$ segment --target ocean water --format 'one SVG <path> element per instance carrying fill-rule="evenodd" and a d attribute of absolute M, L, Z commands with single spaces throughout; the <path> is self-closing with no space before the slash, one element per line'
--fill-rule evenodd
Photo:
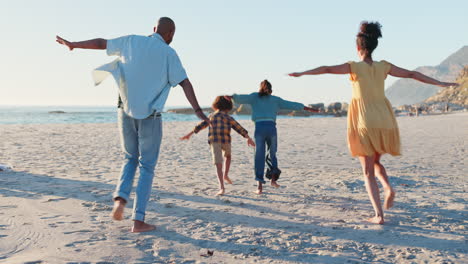
<path fill-rule="evenodd" d="M 91 106 L 0 106 L 0 124 L 59 124 L 100 123 L 117 123 L 117 108 L 113 106 L 89 107 Z M 191 121 L 198 121 L 199 119 L 194 115 L 167 113 L 163 113 L 162 116 L 164 122 Z M 251 115 L 234 115 L 234 118 L 238 120 L 249 120 Z M 280 116 L 277 118 L 300 118 L 298 117 Z M 65 113 L 49 113 L 52 111 L 62 111 Z"/>

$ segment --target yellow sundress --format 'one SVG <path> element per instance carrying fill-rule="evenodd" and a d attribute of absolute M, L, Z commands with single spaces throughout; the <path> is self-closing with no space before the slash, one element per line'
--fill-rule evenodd
<path fill-rule="evenodd" d="M 352 94 L 352 98 L 349 106 L 347 124 L 348 122 L 348 146 L 352 156 L 371 156 L 377 153 L 381 154 L 388 153 L 394 156 L 400 155 L 400 142 L 399 131 L 392 107 L 389 101 L 385 96 L 384 87 L 384 82 L 391 67 L 391 64 L 383 60 L 379 62 L 375 61 L 371 65 L 364 62 L 348 62 L 351 69 L 350 79 L 353 87 Z"/>

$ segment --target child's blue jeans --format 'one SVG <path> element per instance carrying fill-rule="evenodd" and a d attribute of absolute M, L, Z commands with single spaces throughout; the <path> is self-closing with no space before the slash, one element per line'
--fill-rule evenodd
<path fill-rule="evenodd" d="M 267 163 L 268 169 L 272 170 L 276 170 L 278 168 L 278 164 L 276 155 L 277 149 L 277 134 L 276 123 L 272 121 L 259 121 L 255 123 L 255 141 L 256 145 L 255 156 L 255 180 L 261 182 L 265 184 L 264 175 L 265 161 Z"/>

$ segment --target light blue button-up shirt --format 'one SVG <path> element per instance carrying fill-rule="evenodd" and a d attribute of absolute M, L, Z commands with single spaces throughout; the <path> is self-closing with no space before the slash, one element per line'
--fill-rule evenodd
<path fill-rule="evenodd" d="M 107 41 L 107 54 L 111 56 L 116 54 L 117 59 L 94 70 L 93 75 L 96 86 L 99 84 L 111 73 L 119 87 L 119 94 L 122 100 L 124 112 L 135 119 L 143 119 L 155 112 L 162 112 L 172 86 L 173 88 L 188 77 L 175 50 L 169 46 L 159 34 L 155 33 L 150 36 L 129 35 L 113 39 Z"/>

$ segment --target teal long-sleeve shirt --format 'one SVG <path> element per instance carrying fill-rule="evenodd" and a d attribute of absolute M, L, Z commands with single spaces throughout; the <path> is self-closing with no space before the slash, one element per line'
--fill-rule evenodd
<path fill-rule="evenodd" d="M 298 110 L 302 110 L 304 107 L 304 105 L 300 103 L 288 101 L 276 96 L 269 95 L 265 96 L 260 96 L 259 93 L 253 93 L 248 95 L 242 95 L 234 94 L 232 98 L 236 104 L 250 104 L 252 107 L 252 118 L 251 118 L 254 122 L 264 120 L 271 120 L 276 121 L 277 114 L 279 110 L 283 109 Z"/>

